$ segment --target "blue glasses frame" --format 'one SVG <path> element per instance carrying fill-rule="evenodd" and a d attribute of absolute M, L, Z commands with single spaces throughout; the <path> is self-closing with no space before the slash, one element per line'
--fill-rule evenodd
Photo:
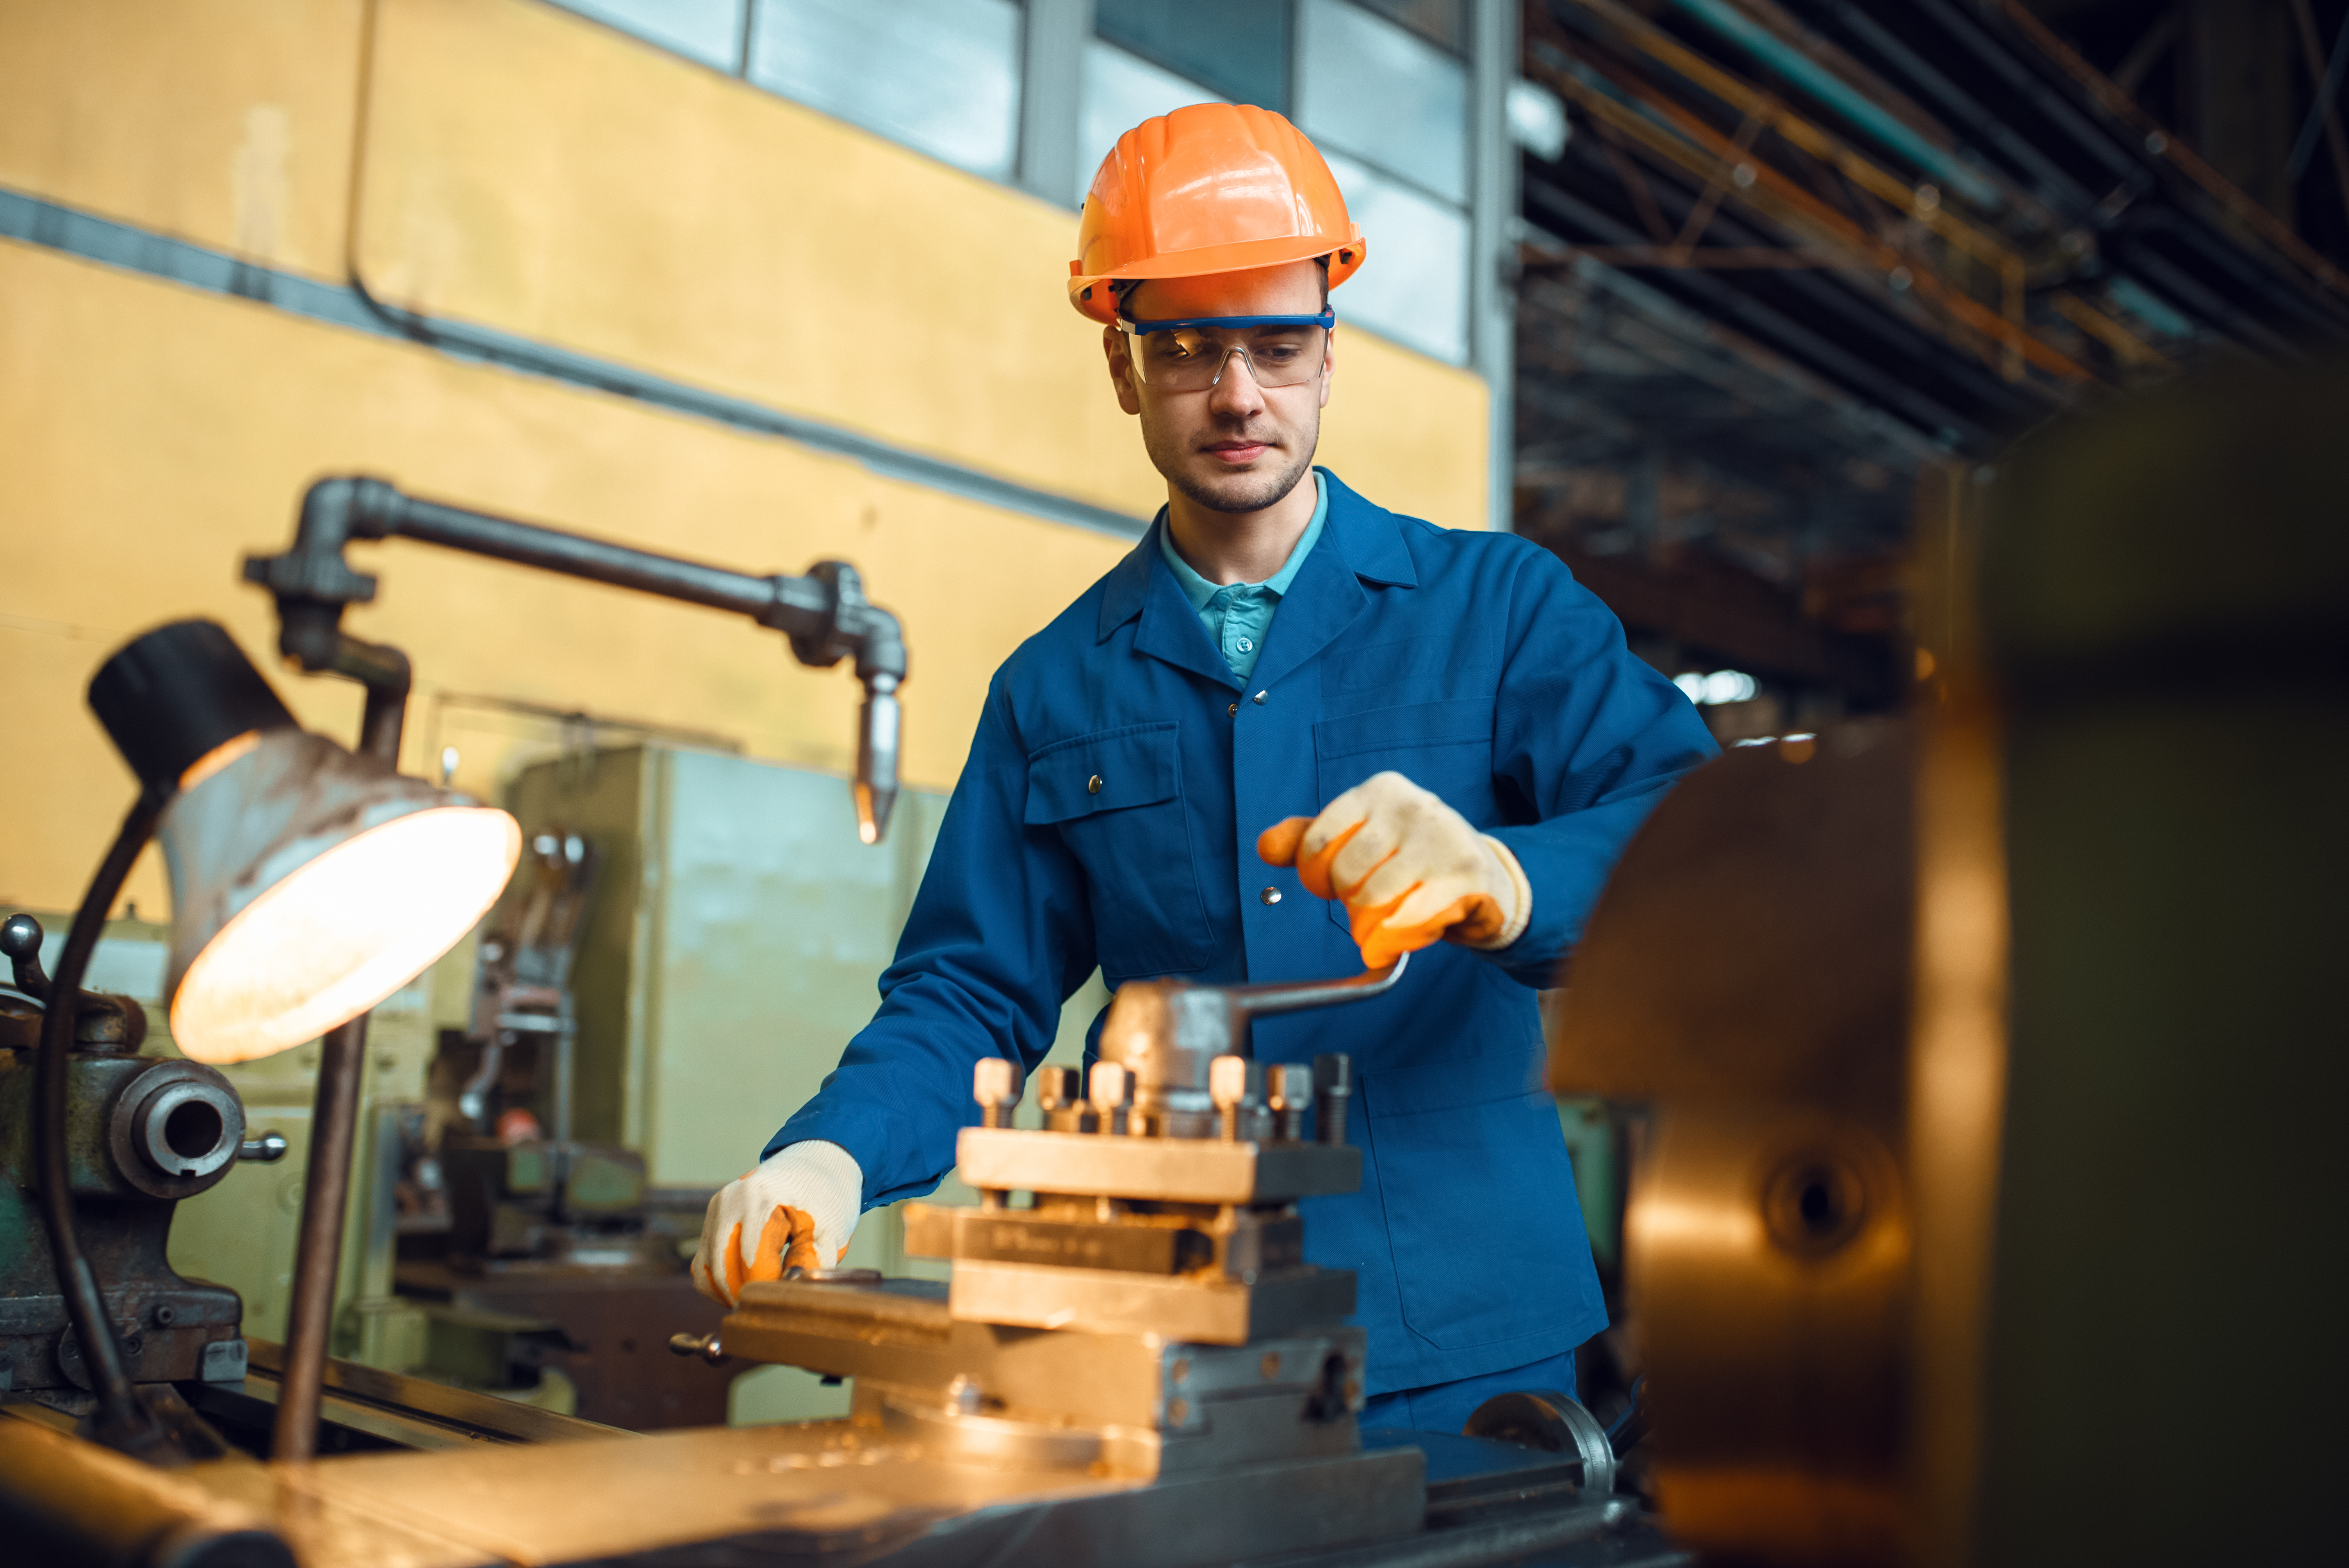
<path fill-rule="evenodd" d="M 1120 329 L 1133 335 L 1142 335 L 1155 332 L 1191 327 L 1235 329 L 1259 326 L 1310 326 L 1333 327 L 1336 320 L 1333 308 L 1326 307 L 1320 314 L 1309 315 L 1248 315 L 1149 321 L 1130 320 L 1121 317 L 1118 323 Z"/>

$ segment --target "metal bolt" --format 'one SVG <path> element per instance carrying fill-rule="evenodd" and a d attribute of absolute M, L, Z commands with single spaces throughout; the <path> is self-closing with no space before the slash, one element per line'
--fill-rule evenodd
<path fill-rule="evenodd" d="M 1178 1383 L 1186 1380 L 1190 1372 L 1191 1365 L 1187 1357 L 1177 1357 L 1172 1364 L 1170 1369 L 1170 1380 Z"/>
<path fill-rule="evenodd" d="M 982 1109 L 982 1125 L 989 1129 L 1008 1126 L 1021 1089 L 1019 1066 L 1006 1057 L 993 1057 L 978 1059 L 974 1068 L 974 1098 Z"/>
<path fill-rule="evenodd" d="M 1124 1131 L 1125 1109 L 1131 1092 L 1131 1075 L 1122 1063 L 1100 1061 L 1092 1068 L 1089 1085 L 1091 1100 L 1099 1118 L 1099 1130 L 1105 1134 Z"/>
<path fill-rule="evenodd" d="M 1100 775 L 1096 774 L 1089 778 L 1086 787 L 1089 794 L 1098 794 L 1102 787 L 1103 780 Z"/>
<path fill-rule="evenodd" d="M 1221 1137 L 1227 1141 L 1238 1140 L 1241 1112 L 1250 1098 L 1254 1063 L 1237 1055 L 1220 1055 L 1212 1060 L 1209 1070 L 1209 1094 L 1221 1117 Z"/>
<path fill-rule="evenodd" d="M 1259 897 L 1262 903 L 1268 906 L 1277 904 L 1281 902 L 1283 895 L 1278 887 L 1268 885 L 1261 891 Z"/>
<path fill-rule="evenodd" d="M 1315 1088 L 1317 1130 L 1319 1142 L 1340 1146 L 1346 1142 L 1346 1116 L 1350 1093 L 1351 1068 L 1350 1056 L 1342 1053 L 1318 1055 L 1310 1070 Z"/>
<path fill-rule="evenodd" d="M 1070 1109 L 1081 1099 L 1080 1071 L 1076 1068 L 1064 1066 L 1047 1066 L 1040 1070 L 1038 1081 L 1038 1099 L 1040 1108 L 1048 1112 Z"/>
<path fill-rule="evenodd" d="M 946 1401 L 947 1408 L 959 1414 L 975 1415 L 979 1412 L 982 1403 L 982 1391 L 978 1384 L 966 1375 L 958 1374 L 946 1388 Z"/>
<path fill-rule="evenodd" d="M 1262 1378 L 1268 1382 L 1277 1380 L 1280 1370 L 1280 1357 L 1278 1352 L 1268 1350 L 1260 1360 L 1259 1368 Z"/>
<path fill-rule="evenodd" d="M 1190 1408 L 1188 1402 L 1185 1398 L 1178 1398 L 1169 1402 L 1166 1408 L 1169 1424 L 1179 1426 L 1185 1424 L 1189 1419 Z"/>
<path fill-rule="evenodd" d="M 1291 1141 L 1302 1140 L 1304 1113 L 1312 1105 L 1313 1076 L 1310 1068 L 1294 1063 L 1270 1066 L 1266 1072 L 1268 1103 L 1275 1117 L 1275 1139 Z"/>
<path fill-rule="evenodd" d="M 174 1323 L 177 1315 L 176 1309 L 169 1304 L 159 1304 L 152 1310 L 151 1316 L 154 1323 L 159 1328 L 167 1328 Z"/>

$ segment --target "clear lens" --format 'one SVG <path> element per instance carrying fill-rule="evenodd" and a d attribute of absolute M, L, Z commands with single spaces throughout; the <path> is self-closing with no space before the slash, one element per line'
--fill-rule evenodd
<path fill-rule="evenodd" d="M 1328 330 L 1319 325 L 1267 327 L 1229 331 L 1186 327 L 1128 335 L 1133 362 L 1143 382 L 1165 391 L 1197 391 L 1215 387 L 1236 361 L 1243 361 L 1259 387 L 1269 388 L 1308 384 L 1319 374 L 1325 356 Z"/>

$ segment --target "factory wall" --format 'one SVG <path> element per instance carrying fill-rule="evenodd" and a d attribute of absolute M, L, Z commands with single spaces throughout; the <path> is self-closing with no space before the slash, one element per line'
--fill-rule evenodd
<path fill-rule="evenodd" d="M 186 614 L 221 618 L 258 658 L 274 641 L 268 601 L 237 579 L 242 553 L 284 547 L 301 488 L 323 472 L 368 470 L 415 491 L 752 570 L 798 570 L 828 555 L 853 560 L 908 628 L 907 783 L 950 788 L 994 665 L 1122 556 L 1163 491 L 1106 389 L 1092 331 L 1061 298 L 1073 214 L 532 0 L 119 0 L 0 5 L 0 192 L 227 254 L 252 267 L 254 287 L 212 291 L 77 255 L 37 232 L 0 240 L 1 652 L 16 764 L 0 825 L 0 902 L 70 908 L 131 787 L 81 699 L 89 674 L 125 636 Z M 773 635 L 707 614 L 397 542 L 373 552 L 381 591 L 349 627 L 408 649 L 419 672 L 406 766 L 422 772 L 451 737 L 435 702 L 472 693 L 692 729 L 738 741 L 748 755 L 838 771 L 849 765 L 854 687 L 845 674 L 802 672 Z M 1484 519 L 1486 392 L 1475 375 L 1350 331 L 1321 456 L 1373 498 L 1450 525 Z M 1069 500 L 1087 527 L 777 438 L 287 309 L 272 278 L 365 287 L 391 310 L 484 328 L 836 428 L 977 476 Z M 348 734 L 357 697 L 342 684 L 281 674 L 277 684 L 306 724 Z M 509 735 L 460 746 L 458 783 L 492 794 L 522 761 Z M 151 853 L 128 893 L 150 916 L 168 905 Z"/>

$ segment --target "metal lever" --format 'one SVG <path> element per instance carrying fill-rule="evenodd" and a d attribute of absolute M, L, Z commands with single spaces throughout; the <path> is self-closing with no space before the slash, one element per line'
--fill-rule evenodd
<path fill-rule="evenodd" d="M 1279 983 L 1215 987 L 1241 1016 L 1252 1017 L 1371 998 L 1392 988 L 1404 974 L 1411 955 L 1404 952 L 1388 967 L 1340 980 Z"/>
<path fill-rule="evenodd" d="M 279 1131 L 268 1130 L 240 1143 L 237 1158 L 241 1163 L 274 1163 L 284 1159 L 289 1149 L 289 1142 Z"/>
<path fill-rule="evenodd" d="M 47 998 L 50 982 L 41 965 L 40 953 L 44 934 L 39 923 L 31 915 L 19 913 L 0 923 L 0 953 L 10 960 L 14 987 L 32 996 Z"/>
<path fill-rule="evenodd" d="M 722 1349 L 719 1334 L 714 1332 L 707 1335 L 678 1333 L 669 1336 L 667 1346 L 672 1353 L 682 1357 L 700 1358 L 710 1366 L 723 1366 L 731 1360 L 730 1356 Z"/>

